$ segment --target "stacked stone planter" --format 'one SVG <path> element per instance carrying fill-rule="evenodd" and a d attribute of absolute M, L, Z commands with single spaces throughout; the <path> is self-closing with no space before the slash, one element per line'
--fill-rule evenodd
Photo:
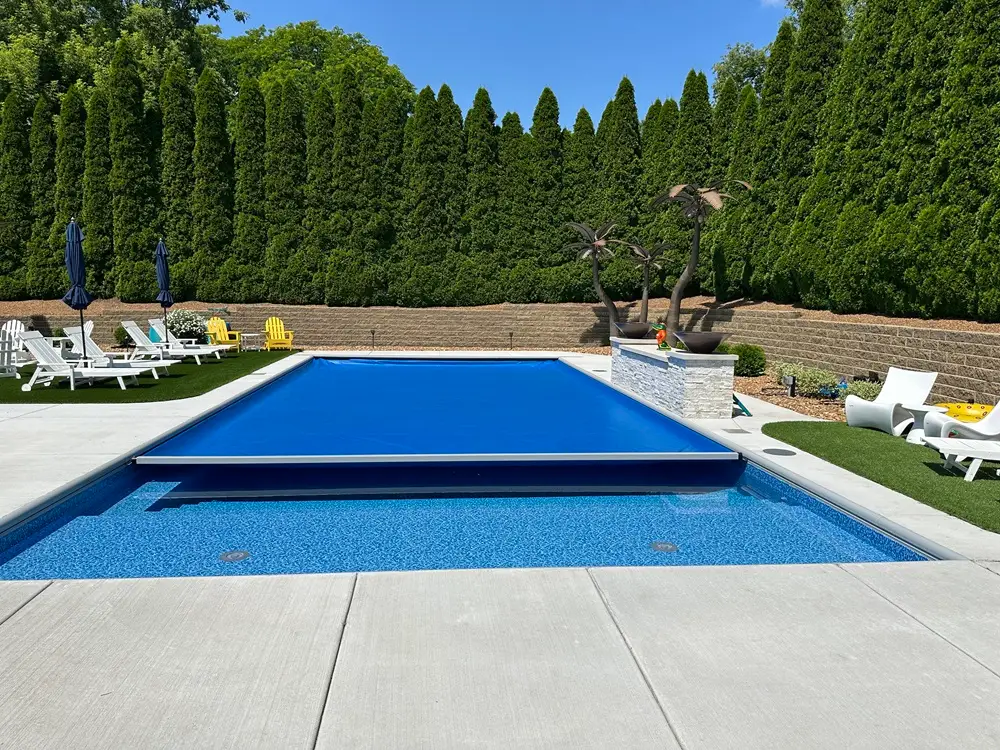
<path fill-rule="evenodd" d="M 611 383 L 681 417 L 692 419 L 726 419 L 732 416 L 734 369 L 738 356 L 723 354 L 694 354 L 685 351 L 659 350 L 653 341 L 638 342 L 628 339 L 612 338 L 612 356 Z"/>

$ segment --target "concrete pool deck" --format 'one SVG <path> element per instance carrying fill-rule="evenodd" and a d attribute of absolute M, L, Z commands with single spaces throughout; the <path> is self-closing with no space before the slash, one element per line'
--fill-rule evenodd
<path fill-rule="evenodd" d="M 967 557 L 970 561 L 857 565 L 499 570 L 134 580 L 0 582 L 0 747 L 450 748 L 454 747 L 573 748 L 996 748 L 1000 740 L 1000 538 L 806 455 L 779 458 L 796 471 Z M 0 517 L 15 519 L 42 496 L 296 363 L 295 355 L 206 395 L 184 401 L 125 405 L 0 406 Z M 759 433 L 763 422 L 806 417 L 748 398 L 754 417 L 699 423 L 750 452 L 781 445 Z M 598 376 L 609 369 L 606 356 L 567 355 Z M 89 431 L 84 444 L 76 437 L 82 424 Z"/>

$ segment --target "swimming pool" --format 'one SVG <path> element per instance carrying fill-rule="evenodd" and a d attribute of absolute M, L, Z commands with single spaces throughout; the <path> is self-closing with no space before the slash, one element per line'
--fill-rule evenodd
<path fill-rule="evenodd" d="M 316 359 L 216 412 L 0 538 L 0 579 L 194 576 L 507 567 L 694 565 L 902 561 L 927 559 L 921 553 L 741 458 L 739 454 L 558 361 L 503 361 Z"/>

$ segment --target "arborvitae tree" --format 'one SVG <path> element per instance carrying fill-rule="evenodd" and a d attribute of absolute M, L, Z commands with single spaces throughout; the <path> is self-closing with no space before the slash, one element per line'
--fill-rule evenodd
<path fill-rule="evenodd" d="M 531 224 L 528 143 L 519 116 L 515 113 L 508 112 L 503 118 L 498 140 L 500 211 L 500 227 L 497 238 L 498 253 L 506 267 L 512 267 L 523 257 L 519 252 L 525 237 L 529 236 L 533 228 Z"/>
<path fill-rule="evenodd" d="M 56 282 L 56 295 L 64 293 L 68 279 L 64 273 L 65 234 L 67 225 L 71 219 L 82 220 L 86 135 L 86 108 L 80 88 L 75 84 L 70 86 L 62 100 L 57 134 L 56 157 L 55 215 L 48 239 L 49 256 L 48 261 Z M 89 263 L 91 254 L 89 236 L 84 247 Z M 91 277 L 88 273 L 88 292 Z"/>
<path fill-rule="evenodd" d="M 493 258 L 497 248 L 497 239 L 500 227 L 498 184 L 498 131 L 495 112 L 486 88 L 479 88 L 465 122 L 468 172 L 467 176 L 466 211 L 463 224 L 468 230 L 463 239 L 463 250 L 470 255 L 482 254 Z"/>
<path fill-rule="evenodd" d="M 378 139 L 374 158 L 367 162 L 375 168 L 365 171 L 365 181 L 371 183 L 368 193 L 374 196 L 373 213 L 373 224 L 375 228 L 376 245 L 383 277 L 390 252 L 395 245 L 402 218 L 403 172 L 403 152 L 404 130 L 407 119 L 406 104 L 396 89 L 388 89 L 379 96 L 375 110 L 375 120 L 378 127 Z M 382 287 L 379 294 L 384 294 L 386 290 Z"/>
<path fill-rule="evenodd" d="M 124 301 L 150 301 L 155 298 L 157 290 L 153 257 L 156 241 L 155 187 L 149 159 L 150 146 L 145 137 L 143 101 L 143 90 L 138 68 L 126 38 L 117 43 L 109 74 L 110 151 L 112 162 L 109 180 L 112 196 L 116 293 Z"/>
<path fill-rule="evenodd" d="M 195 89 L 195 142 L 193 156 L 194 188 L 191 201 L 193 239 L 196 250 L 193 259 L 195 265 L 196 291 L 198 299 L 228 301 L 229 288 L 220 289 L 220 269 L 228 255 L 233 235 L 232 213 L 233 209 L 233 157 L 227 129 L 226 112 L 228 98 L 224 81 L 214 69 L 206 67 L 200 76 Z"/>
<path fill-rule="evenodd" d="M 240 80 L 238 96 L 235 103 L 233 125 L 235 182 L 235 203 L 234 236 L 230 257 L 220 271 L 220 286 L 228 298 L 243 302 L 266 299 L 262 273 L 268 239 L 268 232 L 266 219 L 265 162 L 266 145 L 265 104 L 257 79 L 246 77 Z"/>
<path fill-rule="evenodd" d="M 748 194 L 741 194 L 734 200 L 729 200 L 713 225 L 711 239 L 714 291 L 717 300 L 723 302 L 748 294 L 750 266 L 747 247 L 743 244 L 741 230 L 743 226 L 749 198 Z M 753 147 L 758 114 L 758 98 L 751 84 L 747 84 L 742 90 L 729 145 L 731 158 L 725 180 L 730 183 L 737 180 L 748 181 L 753 171 Z"/>
<path fill-rule="evenodd" d="M 165 241 L 168 248 L 173 269 L 172 278 L 173 294 L 180 299 L 196 295 L 196 269 L 187 263 L 193 254 L 192 235 L 192 196 L 194 188 L 193 155 L 195 140 L 195 118 L 193 96 L 188 69 L 180 61 L 176 61 L 167 70 L 160 87 L 159 102 L 162 119 L 162 135 L 160 192 L 163 208 L 161 216 Z"/>
<path fill-rule="evenodd" d="M 662 106 L 661 100 L 658 97 L 650 106 L 640 124 L 641 138 L 641 145 L 643 153 L 643 162 L 645 165 L 645 154 L 648 143 L 648 126 L 656 121 Z"/>
<path fill-rule="evenodd" d="M 843 49 L 845 20 L 843 0 L 806 0 L 800 19 L 800 28 L 785 87 L 785 99 L 788 111 L 781 142 L 781 194 L 772 223 L 768 252 L 773 264 L 771 283 L 771 291 L 779 300 L 790 301 L 795 299 L 795 286 L 786 266 L 778 267 L 787 246 L 787 236 L 812 169 L 813 149 L 816 144 L 821 115 L 830 90 L 830 83 Z"/>
<path fill-rule="evenodd" d="M 788 116 L 788 107 L 784 95 L 784 91 L 795 43 L 795 30 L 791 21 L 786 20 L 780 27 L 768 58 L 761 95 L 754 147 L 754 174 L 751 182 L 754 188 L 745 207 L 746 222 L 739 243 L 749 255 L 751 264 L 750 275 L 751 294 L 758 297 L 765 296 L 770 285 L 771 269 L 767 250 L 770 222 L 780 196 L 780 167 L 781 139 Z"/>
<path fill-rule="evenodd" d="M 447 253 L 459 249 L 461 238 L 461 221 L 464 209 L 466 182 L 465 147 L 463 129 L 463 118 L 461 108 L 455 103 L 451 89 L 445 83 L 439 90 L 437 99 L 438 119 L 438 143 L 441 150 L 443 188 L 446 214 L 446 224 L 440 239 Z"/>
<path fill-rule="evenodd" d="M 24 107 L 16 91 L 12 90 L 6 98 L 0 123 L 0 299 L 22 299 L 25 293 L 23 264 L 25 260 L 27 242 L 32 229 L 30 154 L 27 132 L 28 118 Z"/>
<path fill-rule="evenodd" d="M 731 144 L 735 123 L 736 111 L 740 103 L 740 92 L 734 80 L 730 76 L 724 83 L 713 111 L 712 126 L 711 158 L 712 162 L 711 173 L 709 182 L 713 184 L 724 180 L 728 172 L 730 161 L 732 157 Z"/>
<path fill-rule="evenodd" d="M 268 96 L 266 168 L 265 184 L 266 192 L 266 216 L 268 227 L 268 242 L 265 264 L 268 279 L 280 279 L 304 241 L 304 198 L 303 189 L 306 179 L 306 144 L 302 100 L 298 82 L 292 77 L 280 84 L 276 83 Z M 268 285 L 268 301 L 284 302 L 286 291 L 277 283 Z"/>
<path fill-rule="evenodd" d="M 113 199 L 110 183 L 112 163 L 110 149 L 110 121 L 108 96 L 104 88 L 97 88 L 91 94 L 87 109 L 85 157 L 81 227 L 85 235 L 88 289 L 94 296 L 113 297 L 115 293 L 113 238 Z"/>
<path fill-rule="evenodd" d="M 711 150 L 712 136 L 712 109 L 709 97 L 707 81 L 704 75 L 692 70 L 687 77 L 680 102 L 678 125 L 673 145 L 672 162 L 672 180 L 676 183 L 691 183 L 706 185 L 711 182 L 712 162 Z"/>
<path fill-rule="evenodd" d="M 615 221 L 618 236 L 623 239 L 634 239 L 640 212 L 643 208 L 640 188 L 641 170 L 641 138 L 633 86 L 627 76 L 620 83 L 613 101 L 606 110 L 599 128 L 597 157 L 598 161 L 599 197 L 598 211 L 605 221 Z"/>
<path fill-rule="evenodd" d="M 333 221 L 346 221 L 337 211 L 338 207 L 334 199 L 335 178 L 334 169 L 335 162 L 336 118 L 334 95 L 326 84 L 322 84 L 314 91 L 306 116 L 307 153 L 306 157 L 307 179 L 305 190 L 305 229 L 307 233 L 303 247 L 289 266 L 297 279 L 287 278 L 283 286 L 301 302 L 320 303 L 326 298 L 327 257 L 334 241 L 344 249 L 349 233 L 342 228 L 335 238 L 332 234 Z M 293 288 L 297 280 L 298 289 Z"/>
<path fill-rule="evenodd" d="M 537 268 L 556 265 L 563 261 L 562 249 L 565 245 L 564 224 L 569 219 L 562 214 L 560 199 L 563 179 L 562 130 L 559 124 L 559 109 L 555 94 L 548 88 L 544 88 L 534 111 L 531 133 L 530 175 L 531 183 L 530 206 L 535 235 L 529 240 L 533 248 L 533 257 Z"/>
<path fill-rule="evenodd" d="M 564 166 L 562 204 L 564 208 L 564 215 L 570 220 L 584 223 L 594 227 L 597 223 L 595 197 L 595 188 L 597 176 L 595 138 L 593 122 L 587 110 L 581 107 L 576 117 L 571 135 L 564 145 Z"/>
<path fill-rule="evenodd" d="M 33 114 L 30 135 L 32 199 L 32 215 L 33 221 L 26 265 L 26 289 L 30 297 L 47 299 L 59 296 L 62 278 L 57 264 L 53 263 L 48 241 L 55 214 L 55 154 L 56 140 L 53 120 L 54 114 L 52 105 L 47 96 L 43 95 L 38 98 Z"/>
<path fill-rule="evenodd" d="M 404 172 L 403 221 L 401 239 L 402 258 L 392 276 L 390 290 L 392 295 L 400 304 L 416 306 L 436 304 L 443 281 L 438 265 L 443 259 L 446 249 L 440 238 L 446 235 L 447 211 L 447 194 L 444 188 L 443 152 L 438 139 L 440 135 L 438 106 L 433 90 L 426 86 L 418 95 L 412 116 L 406 126 L 404 150 Z"/>

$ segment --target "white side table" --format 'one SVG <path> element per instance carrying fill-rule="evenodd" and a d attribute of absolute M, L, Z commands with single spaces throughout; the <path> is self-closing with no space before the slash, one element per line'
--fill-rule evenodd
<path fill-rule="evenodd" d="M 258 333 L 243 333 L 241 336 L 241 351 L 260 351 L 263 347 L 263 335 Z"/>
<path fill-rule="evenodd" d="M 947 408 L 930 405 L 902 404 L 902 408 L 910 412 L 914 418 L 914 422 L 907 436 L 906 442 L 919 445 L 923 444 L 924 436 L 924 422 L 925 418 L 928 413 L 947 413 Z"/>

